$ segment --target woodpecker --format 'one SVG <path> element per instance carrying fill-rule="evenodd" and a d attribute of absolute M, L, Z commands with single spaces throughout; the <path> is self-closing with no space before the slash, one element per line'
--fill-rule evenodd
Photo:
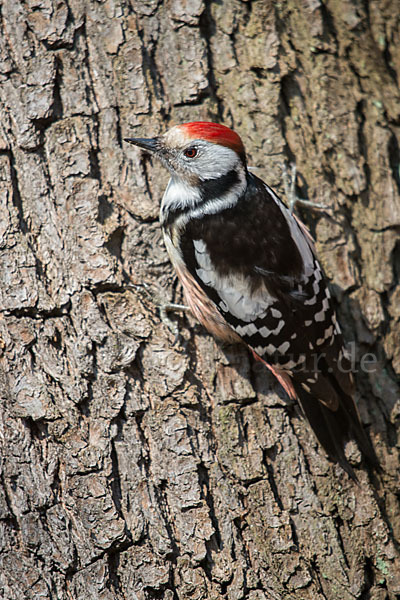
<path fill-rule="evenodd" d="M 378 461 L 371 443 L 362 426 L 354 399 L 354 384 L 328 287 L 321 267 L 317 259 L 312 238 L 304 225 L 294 216 L 271 188 L 247 168 L 245 148 L 239 135 L 224 125 L 210 122 L 190 122 L 173 127 L 159 137 L 125 139 L 161 161 L 170 173 L 171 177 L 161 202 L 160 221 L 168 254 L 182 284 L 187 304 L 197 319 L 214 335 L 224 341 L 244 343 L 273 373 L 292 399 L 297 399 L 317 438 L 331 458 L 339 463 L 353 479 L 357 479 L 344 451 L 347 440 L 355 439 L 368 462 L 377 468 Z"/>

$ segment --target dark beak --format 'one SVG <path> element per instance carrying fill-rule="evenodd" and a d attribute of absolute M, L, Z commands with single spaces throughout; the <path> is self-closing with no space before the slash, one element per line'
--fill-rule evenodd
<path fill-rule="evenodd" d="M 159 142 L 158 138 L 125 138 L 124 141 L 135 145 L 141 148 L 150 153 L 156 152 L 159 148 Z"/>

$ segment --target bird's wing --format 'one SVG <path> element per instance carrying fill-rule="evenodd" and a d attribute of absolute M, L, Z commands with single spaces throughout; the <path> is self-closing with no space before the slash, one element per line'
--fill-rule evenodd
<path fill-rule="evenodd" d="M 285 214 L 279 205 L 279 212 L 275 212 L 275 226 L 279 229 L 287 225 L 291 236 L 285 235 L 286 244 L 292 248 L 281 247 L 271 235 L 265 246 L 266 251 L 250 252 L 253 240 L 251 229 L 246 230 L 249 221 L 256 228 L 264 216 L 247 214 L 241 230 L 231 227 L 229 240 L 229 221 L 209 218 L 199 226 L 190 228 L 182 238 L 181 248 L 185 263 L 191 274 L 235 333 L 265 362 L 290 376 L 299 401 L 318 438 L 330 455 L 341 463 L 352 476 L 354 475 L 344 456 L 343 448 L 348 439 L 355 437 L 370 460 L 376 465 L 376 458 L 369 441 L 362 428 L 353 398 L 352 379 L 349 373 L 340 371 L 344 354 L 342 337 L 322 270 L 315 256 L 308 237 L 292 216 Z M 280 269 L 279 256 L 289 252 L 296 264 L 296 250 L 302 259 L 301 267 Z M 219 254 L 214 250 L 219 243 Z M 269 231 L 266 223 L 266 238 Z M 284 257 L 287 265 L 291 261 Z"/>
<path fill-rule="evenodd" d="M 228 267 L 224 264 L 222 269 L 209 246 L 207 234 L 213 224 L 209 219 L 209 227 L 191 231 L 182 237 L 181 248 L 186 266 L 195 280 L 214 303 L 217 309 L 237 335 L 268 363 L 291 372 L 304 363 L 309 355 L 321 351 L 340 335 L 329 293 L 321 268 L 308 245 L 306 237 L 293 219 L 293 229 L 298 245 L 303 245 L 302 254 L 307 260 L 303 268 L 296 271 L 278 271 L 275 256 L 281 249 L 276 249 L 270 261 L 262 252 L 254 252 L 254 256 L 249 256 L 245 265 L 240 265 L 240 256 L 245 254 L 251 239 L 243 239 L 243 248 L 235 250 L 239 258 Z M 237 240 L 224 240 L 224 231 L 216 233 L 217 238 L 222 239 L 227 247 L 237 244 Z"/>

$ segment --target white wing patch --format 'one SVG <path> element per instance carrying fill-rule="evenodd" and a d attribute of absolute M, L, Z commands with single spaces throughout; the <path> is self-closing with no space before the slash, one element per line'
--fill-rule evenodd
<path fill-rule="evenodd" d="M 193 240 L 193 244 L 195 249 L 196 255 L 197 253 L 201 254 L 205 254 L 207 251 L 205 242 L 202 240 Z"/>
<path fill-rule="evenodd" d="M 221 299 L 220 308 L 224 311 L 229 312 L 238 319 L 246 323 L 250 323 L 256 319 L 265 317 L 268 309 L 277 299 L 270 295 L 265 288 L 257 292 L 252 292 L 249 281 L 244 277 L 239 275 L 221 276 L 216 272 L 213 266 L 205 244 L 202 240 L 194 240 L 195 257 L 199 267 L 196 271 L 197 276 L 201 279 L 204 284 L 215 289 Z"/>

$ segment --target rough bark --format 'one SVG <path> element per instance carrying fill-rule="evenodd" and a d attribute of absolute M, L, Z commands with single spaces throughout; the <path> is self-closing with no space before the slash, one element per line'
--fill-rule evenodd
<path fill-rule="evenodd" d="M 399 425 L 400 404 L 396 378 L 400 371 L 399 120 L 400 37 L 398 0 L 217 1 L 195 0 L 89 0 L 4 0 L 1 9 L 0 58 L 0 261 L 2 445 L 0 501 L 0 597 L 9 600 L 32 599 L 223 599 L 393 599 L 400 596 Z M 168 174 L 122 141 L 124 136 L 153 135 L 174 123 L 202 119 L 219 120 L 234 127 L 242 136 L 258 174 L 282 192 L 282 163 L 297 160 L 299 192 L 326 205 L 327 211 L 301 213 L 315 235 L 320 256 L 332 284 L 347 342 L 355 342 L 359 409 L 384 469 L 377 477 L 358 467 L 359 486 L 327 459 L 298 410 L 262 366 L 255 364 L 243 348 L 222 348 L 189 318 L 178 317 L 182 338 L 173 346 L 173 336 L 160 321 L 156 302 L 182 298 L 161 240 L 156 215 Z M 370 373 L 360 368 L 360 359 L 369 351 L 380 361 Z M 350 448 L 351 461 L 358 466 L 360 453 Z"/>

